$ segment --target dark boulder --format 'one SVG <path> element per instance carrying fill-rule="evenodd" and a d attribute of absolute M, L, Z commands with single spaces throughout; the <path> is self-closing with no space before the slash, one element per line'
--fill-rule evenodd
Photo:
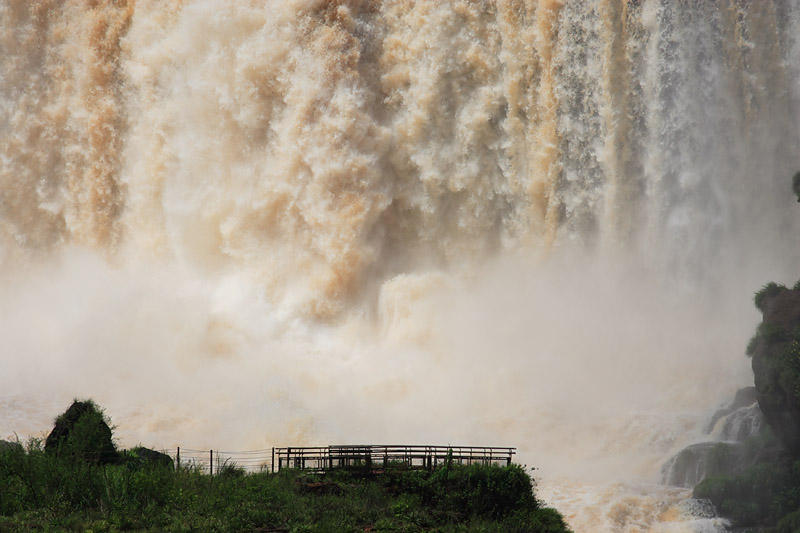
<path fill-rule="evenodd" d="M 663 483 L 675 486 L 692 487 L 707 477 L 722 475 L 728 475 L 738 470 L 742 462 L 745 452 L 741 443 L 703 442 L 686 447 L 664 464 L 661 471 Z"/>
<path fill-rule="evenodd" d="M 45 441 L 45 452 L 61 457 L 95 463 L 104 464 L 117 462 L 119 456 L 112 439 L 112 432 L 102 412 L 91 400 L 83 401 L 75 400 L 65 412 L 57 417 L 54 427 Z"/>
<path fill-rule="evenodd" d="M 800 290 L 789 289 L 781 286 L 772 284 L 767 286 L 767 292 L 766 296 L 762 297 L 759 307 L 763 314 L 763 321 L 770 324 L 782 327 L 790 331 L 800 325 Z"/>
<path fill-rule="evenodd" d="M 172 469 L 174 468 L 173 460 L 169 455 L 147 448 L 139 446 L 123 452 L 123 463 L 134 468 L 155 467 L 160 467 Z"/>

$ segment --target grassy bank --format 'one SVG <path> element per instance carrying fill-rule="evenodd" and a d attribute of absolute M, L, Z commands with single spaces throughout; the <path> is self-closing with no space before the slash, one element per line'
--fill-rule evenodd
<path fill-rule="evenodd" d="M 193 469 L 173 471 L 169 466 L 131 461 L 104 465 L 45 453 L 40 442 L 33 441 L 26 447 L 9 445 L 0 450 L 0 531 L 55 530 L 286 531 L 504 531 L 558 532 L 567 530 L 560 515 L 555 510 L 542 507 L 534 496 L 532 478 L 519 466 L 448 465 L 431 472 L 394 469 L 378 474 L 362 471 L 341 471 L 322 476 L 292 472 L 247 474 L 230 464 L 221 475 L 211 476 Z"/>

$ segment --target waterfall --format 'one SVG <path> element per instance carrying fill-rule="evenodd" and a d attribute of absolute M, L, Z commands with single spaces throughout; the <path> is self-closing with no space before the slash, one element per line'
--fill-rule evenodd
<path fill-rule="evenodd" d="M 793 283 L 800 274 L 800 216 L 789 179 L 800 167 L 800 1 L 546 0 L 417 1 L 303 0 L 217 2 L 209 0 L 0 0 L 0 332 L 7 369 L 0 377 L 0 433 L 34 434 L 70 397 L 91 395 L 114 412 L 123 438 L 167 446 L 188 438 L 213 447 L 360 440 L 480 439 L 520 448 L 524 460 L 540 468 L 543 494 L 566 511 L 577 531 L 656 529 L 686 494 L 657 485 L 659 463 L 701 431 L 708 410 L 751 377 L 742 351 L 757 318 L 748 300 L 769 279 Z M 709 518 L 675 511 L 686 524 Z"/>

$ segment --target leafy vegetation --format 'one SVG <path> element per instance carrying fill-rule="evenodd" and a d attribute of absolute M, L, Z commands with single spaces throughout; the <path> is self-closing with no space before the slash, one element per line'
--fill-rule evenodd
<path fill-rule="evenodd" d="M 92 400 L 74 400 L 68 409 L 56 419 L 54 428 L 46 439 L 44 448 L 47 453 L 98 463 L 111 463 L 119 460 L 119 456 L 112 438 L 112 430 L 104 413 Z"/>
<path fill-rule="evenodd" d="M 787 288 L 783 285 L 774 282 L 770 282 L 763 286 L 759 291 L 755 293 L 754 302 L 756 308 L 763 312 L 764 310 L 764 304 L 769 298 L 773 297 Z"/>
<path fill-rule="evenodd" d="M 95 415 L 101 411 L 93 405 L 90 417 L 74 417 L 69 439 L 50 449 L 40 440 L 31 440 L 24 446 L 0 441 L 0 531 L 62 530 L 120 531 L 289 531 L 293 532 L 404 531 L 568 532 L 559 512 L 541 506 L 533 493 L 533 480 L 521 466 L 459 465 L 450 462 L 432 471 L 412 470 L 393 465 L 380 473 L 361 468 L 314 475 L 297 471 L 247 474 L 234 463 L 225 463 L 214 477 L 196 468 L 175 469 L 169 457 L 141 447 L 118 452 L 116 461 L 98 462 L 97 446 L 102 456 L 108 451 L 106 434 Z"/>
<path fill-rule="evenodd" d="M 787 460 L 753 465 L 739 475 L 731 477 L 716 477 L 708 478 L 695 487 L 694 494 L 696 498 L 707 498 L 714 502 L 719 512 L 734 521 L 737 526 L 742 527 L 776 524 L 788 514 L 800 508 L 800 463 Z"/>
<path fill-rule="evenodd" d="M 553 509 L 543 508 L 534 497 L 531 478 L 520 466 L 449 465 L 432 471 L 390 469 L 381 474 L 359 471 L 339 471 L 324 475 L 309 475 L 294 471 L 247 474 L 232 464 L 226 465 L 221 474 L 213 477 L 194 469 L 175 470 L 162 464 L 125 462 L 107 465 L 71 460 L 45 453 L 40 441 L 33 440 L 26 447 L 0 449 L 0 530 L 21 531 L 37 528 L 54 529 L 212 531 L 284 530 L 289 531 L 510 531 L 555 532 L 568 531 L 560 515 Z"/>

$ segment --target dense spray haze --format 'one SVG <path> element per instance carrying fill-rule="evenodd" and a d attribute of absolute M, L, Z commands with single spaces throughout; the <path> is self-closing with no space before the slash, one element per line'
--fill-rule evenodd
<path fill-rule="evenodd" d="M 792 282 L 800 275 L 800 211 L 790 194 L 790 177 L 800 166 L 800 1 L 440 1 L 38 1 L 0 0 L 0 437 L 40 433 L 73 396 L 92 396 L 109 410 L 125 443 L 238 449 L 286 444 L 383 441 L 516 445 L 524 461 L 539 468 L 540 494 L 564 511 L 577 531 L 641 531 L 716 527 L 679 504 L 686 491 L 657 486 L 659 466 L 677 448 L 693 440 L 714 405 L 752 378 L 742 351 L 757 319 L 750 294 L 767 279 Z"/>

